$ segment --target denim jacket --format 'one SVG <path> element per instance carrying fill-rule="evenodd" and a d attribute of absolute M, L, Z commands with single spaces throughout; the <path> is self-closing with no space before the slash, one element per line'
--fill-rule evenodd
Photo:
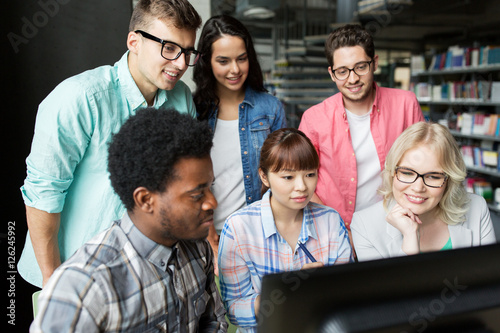
<path fill-rule="evenodd" d="M 239 130 L 241 154 L 243 169 L 243 175 L 247 205 L 253 202 L 261 199 L 261 182 L 258 171 L 261 148 L 269 133 L 281 128 L 286 127 L 286 119 L 284 109 L 282 104 L 276 97 L 264 92 L 257 92 L 247 86 L 244 100 L 239 106 Z M 208 117 L 208 122 L 213 131 L 215 131 L 218 109 L 217 109 Z"/>

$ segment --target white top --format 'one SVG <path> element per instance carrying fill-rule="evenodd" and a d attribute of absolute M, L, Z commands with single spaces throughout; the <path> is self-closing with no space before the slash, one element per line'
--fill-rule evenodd
<path fill-rule="evenodd" d="M 406 255 L 402 248 L 403 237 L 400 231 L 385 220 L 388 212 L 384 209 L 382 201 L 368 208 L 354 213 L 351 225 L 351 229 L 353 241 L 358 260 L 363 261 L 387 258 Z M 488 207 L 484 198 L 475 194 L 467 193 L 470 199 L 470 203 L 465 216 L 465 221 L 456 225 L 447 225 L 450 235 L 453 249 L 484 245 L 493 244 L 497 242 Z M 389 211 L 394 205 L 394 201 L 390 204 Z"/>
<path fill-rule="evenodd" d="M 357 185 L 355 211 L 361 210 L 370 206 L 382 200 L 382 196 L 376 193 L 382 182 L 380 162 L 370 128 L 370 118 L 371 112 L 361 116 L 354 114 L 346 109 L 346 111 L 351 137 L 352 146 L 355 152 L 357 168 Z"/>
<path fill-rule="evenodd" d="M 245 191 L 243 175 L 243 168 L 241 158 L 241 151 L 238 127 L 238 120 L 225 120 L 217 119 L 211 152 L 215 181 L 212 187 L 212 191 L 218 203 L 218 207 L 214 212 L 214 226 L 219 235 L 226 219 L 232 213 L 246 205 L 245 196 Z"/>

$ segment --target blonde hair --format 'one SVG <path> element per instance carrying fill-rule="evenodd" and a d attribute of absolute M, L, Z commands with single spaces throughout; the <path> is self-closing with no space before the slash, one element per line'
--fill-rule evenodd
<path fill-rule="evenodd" d="M 468 209 L 468 204 L 469 200 L 463 182 L 466 176 L 466 167 L 460 150 L 454 138 L 446 127 L 436 123 L 419 122 L 407 128 L 396 140 L 392 146 L 386 158 L 385 167 L 382 173 L 382 185 L 379 191 L 384 197 L 384 206 L 386 210 L 393 199 L 393 184 L 395 173 L 395 169 L 407 151 L 420 146 L 425 146 L 436 153 L 444 173 L 448 174 L 448 178 L 444 194 L 438 205 L 438 216 L 441 220 L 450 225 L 457 224 L 465 220 L 465 214 Z"/>

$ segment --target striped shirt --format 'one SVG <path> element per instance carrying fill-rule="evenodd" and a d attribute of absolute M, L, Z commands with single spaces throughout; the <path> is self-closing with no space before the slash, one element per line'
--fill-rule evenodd
<path fill-rule="evenodd" d="M 115 222 L 112 226 L 89 241 L 57 269 L 41 292 L 38 303 L 38 313 L 29 332 L 226 332 L 225 312 L 214 279 L 211 247 L 207 241 L 180 241 L 170 248 L 154 242 L 139 231 L 126 213 L 123 219 Z"/>
<path fill-rule="evenodd" d="M 255 332 L 257 324 L 254 308 L 255 299 L 260 294 L 262 277 L 267 274 L 301 269 L 304 264 L 312 262 L 297 244 L 293 250 L 276 229 L 270 204 L 270 190 L 262 199 L 232 214 L 226 221 L 221 234 L 218 257 L 221 295 L 230 321 L 248 332 Z M 331 208 L 310 202 L 304 209 L 302 226 L 298 241 L 303 243 L 317 261 L 329 265 L 352 262 L 353 258 L 347 231 L 339 214 Z"/>

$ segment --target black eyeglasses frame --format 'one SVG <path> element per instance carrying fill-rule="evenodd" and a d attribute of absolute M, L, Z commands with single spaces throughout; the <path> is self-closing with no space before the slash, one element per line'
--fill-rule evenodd
<path fill-rule="evenodd" d="M 434 188 L 439 188 L 443 187 L 449 177 L 447 174 L 440 172 L 429 172 L 424 174 L 420 174 L 414 170 L 410 168 L 404 167 L 396 166 L 395 171 L 395 175 L 398 180 L 399 181 L 406 184 L 413 184 L 420 176 L 422 179 L 424 184 L 429 187 Z M 425 176 L 429 175 L 430 174 L 437 174 L 442 175 L 445 177 L 442 184 L 440 186 L 436 186 L 428 185 L 425 180 Z M 397 171 L 401 169 L 414 172 L 417 176 L 416 177 L 412 182 L 403 181 L 398 178 L 398 174 Z"/>
<path fill-rule="evenodd" d="M 372 62 L 373 64 L 373 60 L 369 60 L 371 61 L 365 61 L 359 62 L 351 69 L 348 68 L 344 66 L 342 67 L 340 67 L 334 70 L 330 67 L 332 73 L 338 81 L 343 81 L 350 77 L 351 72 L 354 72 L 356 75 L 361 76 L 367 75 L 369 71 L 371 64 Z M 363 63 L 369 64 L 368 65 L 368 72 L 364 74 L 359 74 L 355 71 L 355 67 Z M 339 79 L 335 73 L 339 68 L 344 68 L 348 70 L 349 72 L 347 76 L 343 79 Z"/>
<path fill-rule="evenodd" d="M 195 56 L 194 64 L 190 65 L 186 60 L 186 64 L 191 67 L 196 65 L 196 64 L 201 56 L 201 53 L 196 50 L 191 48 L 189 49 L 184 48 L 178 44 L 174 42 L 166 40 L 161 39 L 141 30 L 135 30 L 134 33 L 139 33 L 144 37 L 159 43 L 162 45 L 161 53 L 160 54 L 164 59 L 173 61 L 177 59 L 184 53 L 186 57 L 190 53 Z M 172 59 L 166 58 L 163 54 L 163 49 L 166 43 L 168 43 L 172 44 L 180 48 L 181 51 L 173 58 Z"/>

